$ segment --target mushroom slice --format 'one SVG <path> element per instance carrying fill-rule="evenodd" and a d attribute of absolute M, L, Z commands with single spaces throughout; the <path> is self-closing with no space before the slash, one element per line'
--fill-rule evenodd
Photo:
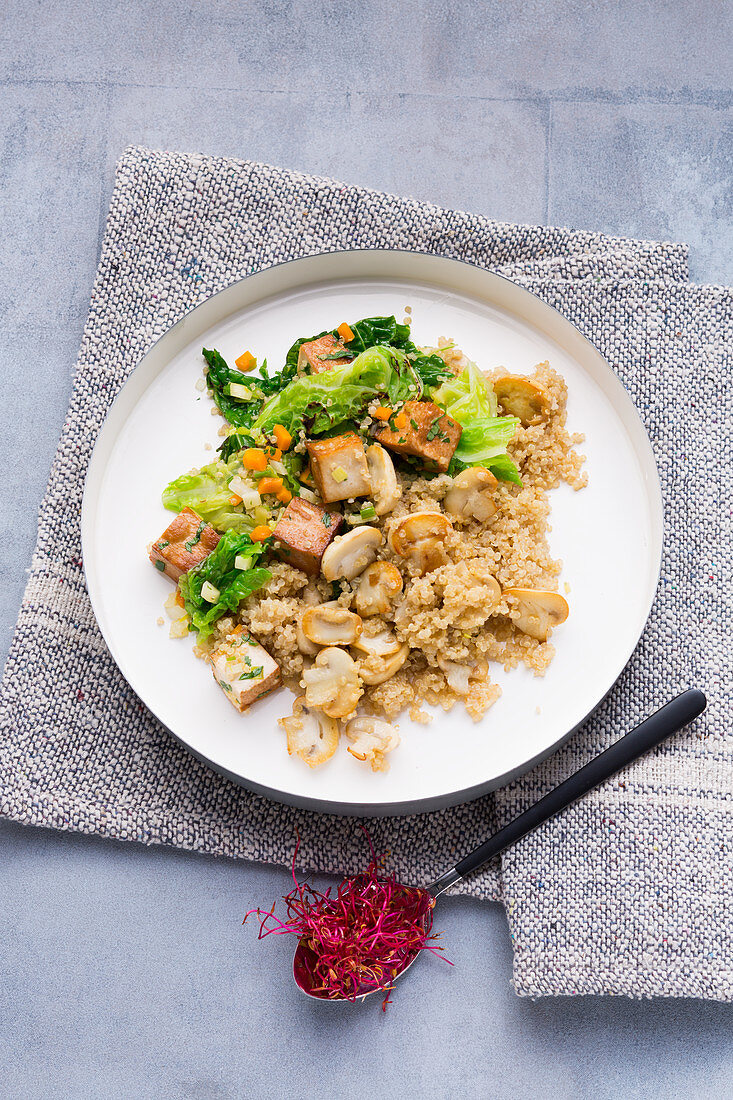
<path fill-rule="evenodd" d="M 372 526 L 362 526 L 335 538 L 323 554 L 321 569 L 324 577 L 332 582 L 342 578 L 350 580 L 362 573 L 368 565 L 376 559 L 377 551 L 383 540 L 382 533 Z"/>
<path fill-rule="evenodd" d="M 339 740 L 339 724 L 335 719 L 316 709 L 307 706 L 305 696 L 300 696 L 294 702 L 292 715 L 279 720 L 287 735 L 287 750 L 290 755 L 298 755 L 311 769 L 319 766 L 334 756 Z"/>
<path fill-rule="evenodd" d="M 403 584 L 402 577 L 398 569 L 393 564 L 382 561 L 377 561 L 368 566 L 361 576 L 356 593 L 356 604 L 357 610 L 361 616 L 369 616 L 383 614 L 389 611 L 393 600 L 402 590 Z"/>
<path fill-rule="evenodd" d="M 383 683 L 397 673 L 405 663 L 409 654 L 409 647 L 408 643 L 402 643 L 394 654 L 384 656 L 369 654 L 359 659 L 357 667 L 359 676 L 363 682 L 371 686 Z"/>
<path fill-rule="evenodd" d="M 456 476 L 444 500 L 446 511 L 456 518 L 466 521 L 474 519 L 485 523 L 496 511 L 496 506 L 490 494 L 498 483 L 496 477 L 484 467 L 476 466 L 464 470 Z"/>
<path fill-rule="evenodd" d="M 389 539 L 391 548 L 400 556 L 407 559 L 424 575 L 444 564 L 448 560 L 444 542 L 452 529 L 452 522 L 443 513 L 425 512 L 415 512 L 394 523 L 390 531 Z"/>
<path fill-rule="evenodd" d="M 369 636 L 362 633 L 353 643 L 353 647 L 370 656 L 387 657 L 396 653 L 400 648 L 402 644 L 390 630 L 384 629 L 373 635 Z"/>
<path fill-rule="evenodd" d="M 327 715 L 333 718 L 345 717 L 354 711 L 362 694 L 362 685 L 356 663 L 346 651 L 337 647 L 328 647 L 319 652 L 312 667 L 303 672 L 301 683 L 305 688 L 305 697 L 307 706 L 322 710 Z"/>
<path fill-rule="evenodd" d="M 362 631 L 362 621 L 360 616 L 335 603 L 330 603 L 315 607 L 310 607 L 303 613 L 301 621 L 302 632 L 309 641 L 321 646 L 331 646 L 348 645 L 356 643 Z"/>
<path fill-rule="evenodd" d="M 457 695 L 464 696 L 469 694 L 472 682 L 486 675 L 488 671 L 488 665 L 484 660 L 469 666 L 438 656 L 438 665 L 445 675 L 448 685 Z"/>
<path fill-rule="evenodd" d="M 386 754 L 394 750 L 400 743 L 400 737 L 395 727 L 383 720 L 366 716 L 353 718 L 345 727 L 346 738 L 352 743 L 347 751 L 358 760 L 369 762 L 373 771 L 388 771 L 389 765 L 385 758 Z"/>
<path fill-rule="evenodd" d="M 372 488 L 371 496 L 374 501 L 375 509 L 378 516 L 385 515 L 393 509 L 401 497 L 401 490 L 398 484 L 393 464 L 388 452 L 381 446 L 376 443 L 366 448 L 366 455 Z"/>
<path fill-rule="evenodd" d="M 538 385 L 523 377 L 510 375 L 506 375 L 494 380 L 493 387 L 497 399 L 507 413 L 519 418 L 523 427 L 540 417 L 546 415 L 549 410 L 549 398 L 546 392 Z"/>
<path fill-rule="evenodd" d="M 550 629 L 566 621 L 569 614 L 569 608 L 566 600 L 559 594 L 551 591 L 517 588 L 504 589 L 504 595 L 512 598 L 520 613 L 518 618 L 513 619 L 514 625 L 523 632 L 541 641 L 546 641 Z"/>
<path fill-rule="evenodd" d="M 303 655 L 310 656 L 315 656 L 319 651 L 319 645 L 310 640 L 305 634 L 303 630 L 302 621 L 302 615 L 296 620 L 296 642 L 298 649 Z"/>

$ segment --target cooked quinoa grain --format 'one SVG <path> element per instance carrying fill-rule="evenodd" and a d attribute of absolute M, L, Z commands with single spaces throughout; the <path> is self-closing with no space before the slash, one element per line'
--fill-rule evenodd
<path fill-rule="evenodd" d="M 550 511 L 548 492 L 563 481 L 576 490 L 585 486 L 584 457 L 574 449 L 584 438 L 566 431 L 566 385 L 547 362 L 539 364 L 530 378 L 545 394 L 547 413 L 536 421 L 519 427 L 507 450 L 521 471 L 522 487 L 501 480 L 492 492 L 496 512 L 484 523 L 473 520 L 455 522 L 444 540 L 445 563 L 422 577 L 415 564 L 393 552 L 389 534 L 396 523 L 413 512 L 442 513 L 445 498 L 455 481 L 445 473 L 429 478 L 397 471 L 401 497 L 392 511 L 369 522 L 384 534 L 376 560 L 392 563 L 402 575 L 403 590 L 386 612 L 364 619 L 362 639 L 388 638 L 407 655 L 398 670 L 382 683 L 365 684 L 358 712 L 393 720 L 406 710 L 414 722 L 429 722 L 432 716 L 421 708 L 424 703 L 449 710 L 459 701 L 477 722 L 502 694 L 489 673 L 493 662 L 509 670 L 520 664 L 543 676 L 555 653 L 551 642 L 538 640 L 515 627 L 519 611 L 504 591 L 509 588 L 530 588 L 558 592 L 562 563 L 550 555 L 547 539 Z M 331 585 L 321 577 L 311 578 L 284 562 L 272 561 L 272 579 L 244 603 L 237 614 L 219 620 L 211 644 L 196 649 L 204 658 L 240 624 L 270 653 L 280 667 L 284 683 L 300 695 L 302 672 L 312 665 L 314 656 L 299 649 L 299 623 L 305 609 L 315 604 L 332 602 L 353 610 L 360 577 Z M 440 336 L 437 352 L 457 374 L 468 362 L 462 351 Z M 351 650 L 366 670 L 367 655 Z M 367 423 L 377 407 L 374 402 L 368 409 Z M 304 449 L 300 438 L 294 451 Z"/>

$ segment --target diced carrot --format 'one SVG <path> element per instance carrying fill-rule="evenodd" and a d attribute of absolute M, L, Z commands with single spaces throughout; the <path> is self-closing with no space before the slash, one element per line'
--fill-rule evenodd
<path fill-rule="evenodd" d="M 258 525 L 252 531 L 250 537 L 252 542 L 261 542 L 271 536 L 272 532 L 269 526 L 265 525 Z"/>
<path fill-rule="evenodd" d="M 237 635 L 241 634 L 243 632 L 244 628 L 243 624 L 240 624 L 236 627 L 235 627 L 231 633 Z"/>
<path fill-rule="evenodd" d="M 384 421 L 388 420 L 392 414 L 393 411 L 391 407 L 387 406 L 378 406 L 374 411 L 373 416 L 377 419 Z"/>
<path fill-rule="evenodd" d="M 242 497 L 234 493 L 229 499 L 229 503 L 234 506 L 238 505 L 242 503 Z"/>
<path fill-rule="evenodd" d="M 177 589 L 175 596 L 175 602 L 179 607 L 184 608 L 185 604 L 184 599 L 180 590 L 181 589 Z"/>
<path fill-rule="evenodd" d="M 268 477 L 261 478 L 257 484 L 257 488 L 260 494 L 277 494 L 283 487 L 283 480 L 279 477 Z"/>
<path fill-rule="evenodd" d="M 284 426 L 280 424 L 274 424 L 273 432 L 277 445 L 283 452 L 288 450 L 292 442 L 292 436 Z"/>
<path fill-rule="evenodd" d="M 256 358 L 248 351 L 246 351 L 236 359 L 235 364 L 238 370 L 242 372 L 249 372 L 256 366 L 257 362 Z"/>
<path fill-rule="evenodd" d="M 278 500 L 283 503 L 288 504 L 292 499 L 292 494 L 287 488 L 283 487 L 276 495 Z"/>
<path fill-rule="evenodd" d="M 258 448 L 247 448 L 243 454 L 243 464 L 246 469 L 254 471 L 264 471 L 267 466 L 267 458 L 264 451 Z"/>
<path fill-rule="evenodd" d="M 282 452 L 279 448 L 267 447 L 265 452 L 269 460 L 280 461 L 282 458 Z"/>
<path fill-rule="evenodd" d="M 337 331 L 343 343 L 348 343 L 354 339 L 354 334 L 349 325 L 345 322 L 344 322 L 338 326 Z"/>
<path fill-rule="evenodd" d="M 404 412 L 400 412 L 395 418 L 394 423 L 397 430 L 401 430 L 407 427 L 408 423 L 408 418 Z"/>
<path fill-rule="evenodd" d="M 310 465 L 307 465 L 301 472 L 298 476 L 301 483 L 307 486 L 313 486 L 313 480 Z"/>

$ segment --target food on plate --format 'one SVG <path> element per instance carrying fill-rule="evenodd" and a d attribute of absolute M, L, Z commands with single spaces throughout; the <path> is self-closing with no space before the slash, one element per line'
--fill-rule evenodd
<path fill-rule="evenodd" d="M 210 664 L 217 686 L 239 712 L 281 689 L 287 751 L 311 767 L 323 766 L 340 749 L 375 771 L 385 771 L 401 739 L 395 721 L 406 709 L 414 721 L 430 721 L 424 702 L 447 710 L 459 702 L 474 720 L 480 719 L 501 694 L 489 674 L 493 662 L 510 669 L 521 663 L 542 676 L 553 657 L 552 631 L 566 621 L 570 608 L 557 590 L 561 564 L 548 553 L 549 491 L 562 481 L 579 490 L 587 480 L 575 446 L 583 437 L 566 432 L 566 386 L 546 362 L 530 373 L 483 372 L 444 337 L 433 348 L 414 345 L 409 325 L 375 316 L 294 341 L 281 371 L 271 373 L 247 350 L 232 368 L 216 350 L 204 349 L 206 384 L 223 422 L 217 460 L 177 477 L 163 492 L 163 504 L 178 514 L 148 551 L 155 566 L 178 585 L 168 602 L 172 636 L 196 632 L 195 654 Z M 286 687 L 297 695 L 288 705 Z"/>
<path fill-rule="evenodd" d="M 219 542 L 220 536 L 215 529 L 190 508 L 184 507 L 180 513 L 151 547 L 149 553 L 150 560 L 159 570 L 166 573 L 173 581 L 178 582 L 181 576 L 194 566 L 203 561 Z"/>

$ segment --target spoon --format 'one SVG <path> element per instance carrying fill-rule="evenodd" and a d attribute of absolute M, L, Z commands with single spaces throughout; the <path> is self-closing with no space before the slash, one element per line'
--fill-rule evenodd
<path fill-rule="evenodd" d="M 424 889 L 436 899 L 449 888 L 483 866 L 491 859 L 652 748 L 699 716 L 706 707 L 706 696 L 698 689 L 688 689 L 666 704 L 600 754 L 551 790 L 522 813 L 513 819 Z M 296 949 L 293 964 L 293 974 L 296 985 L 306 994 L 317 999 L 336 1001 L 343 998 L 329 997 L 312 989 L 308 964 L 315 956 L 301 940 Z M 390 984 L 407 970 L 419 955 L 419 950 L 393 978 Z M 385 987 L 367 989 L 358 996 L 362 999 L 375 991 L 384 993 Z"/>

